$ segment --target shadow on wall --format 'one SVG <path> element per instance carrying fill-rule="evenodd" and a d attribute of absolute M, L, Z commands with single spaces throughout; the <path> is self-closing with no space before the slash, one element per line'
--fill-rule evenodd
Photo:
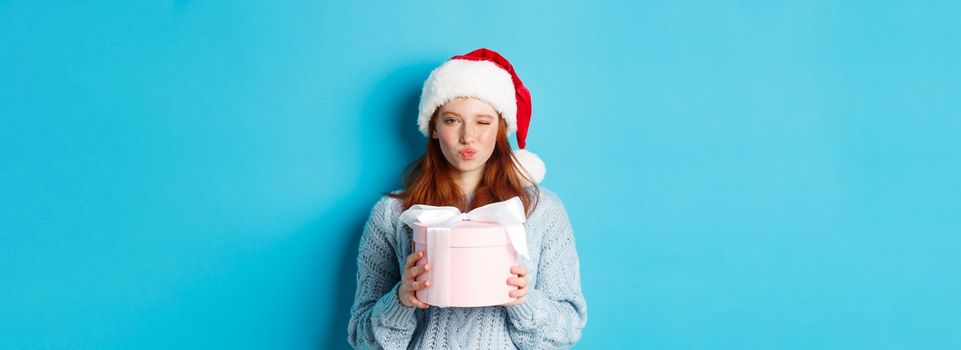
<path fill-rule="evenodd" d="M 403 169 L 423 153 L 426 138 L 417 130 L 417 109 L 422 86 L 430 72 L 438 63 L 434 61 L 420 63 L 402 67 L 391 72 L 374 86 L 361 109 L 358 129 L 360 174 L 356 187 L 350 196 L 341 199 L 333 209 L 323 215 L 331 222 L 340 224 L 334 233 L 341 243 L 341 249 L 336 250 L 341 256 L 322 260 L 335 262 L 335 276 L 317 282 L 333 287 L 326 309 L 330 318 L 327 323 L 330 327 L 324 334 L 323 349 L 348 349 L 347 329 L 356 286 L 356 257 L 360 236 L 372 207 L 384 193 L 400 188 Z"/>

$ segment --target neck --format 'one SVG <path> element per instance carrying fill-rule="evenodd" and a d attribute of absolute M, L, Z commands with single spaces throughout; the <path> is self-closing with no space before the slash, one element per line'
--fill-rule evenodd
<path fill-rule="evenodd" d="M 483 173 L 483 168 L 482 168 L 472 172 L 462 172 L 454 171 L 450 174 L 454 181 L 458 186 L 464 193 L 466 195 L 473 193 L 476 188 L 479 184 Z"/>

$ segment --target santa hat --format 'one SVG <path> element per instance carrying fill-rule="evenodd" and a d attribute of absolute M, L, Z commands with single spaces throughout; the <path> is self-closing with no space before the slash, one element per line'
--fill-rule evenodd
<path fill-rule="evenodd" d="M 521 81 L 508 61 L 495 51 L 481 48 L 464 55 L 455 56 L 432 71 L 423 87 L 419 107 L 418 126 L 422 134 L 429 136 L 430 120 L 436 109 L 457 97 L 473 97 L 490 104 L 506 122 L 508 134 L 515 132 L 519 149 L 513 152 L 523 171 L 519 174 L 527 185 L 540 183 L 544 178 L 546 171 L 544 163 L 537 155 L 526 150 L 526 139 L 531 116 L 531 94 Z"/>

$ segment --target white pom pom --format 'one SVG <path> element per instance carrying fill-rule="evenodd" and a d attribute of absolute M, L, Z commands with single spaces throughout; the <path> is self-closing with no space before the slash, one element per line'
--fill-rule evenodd
<path fill-rule="evenodd" d="M 532 184 L 539 184 L 544 179 L 546 172 L 546 168 L 544 162 L 535 154 L 524 149 L 519 150 L 515 150 L 514 155 L 522 169 L 519 169 L 519 174 L 525 186 L 528 186 Z M 526 171 L 527 174 L 523 173 Z"/>

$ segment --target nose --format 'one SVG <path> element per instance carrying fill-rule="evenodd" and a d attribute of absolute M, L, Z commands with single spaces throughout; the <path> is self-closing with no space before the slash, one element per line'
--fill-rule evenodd
<path fill-rule="evenodd" d="M 468 145 L 476 141 L 476 131 L 473 126 L 466 125 L 462 129 L 461 133 L 460 142 L 465 145 Z"/>

